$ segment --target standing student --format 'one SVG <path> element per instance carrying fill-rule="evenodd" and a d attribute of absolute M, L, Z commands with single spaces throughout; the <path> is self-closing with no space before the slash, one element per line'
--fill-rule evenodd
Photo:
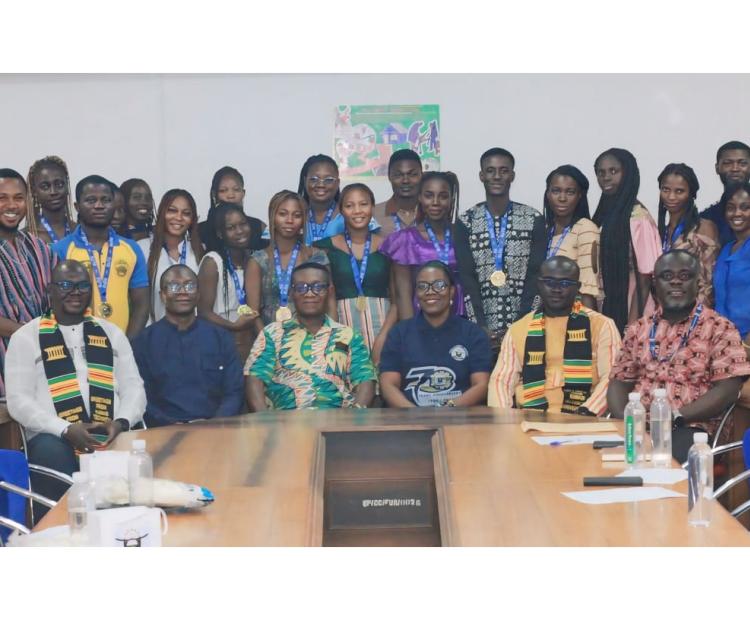
<path fill-rule="evenodd" d="M 34 162 L 28 171 L 27 184 L 29 191 L 27 229 L 30 233 L 39 237 L 50 245 L 70 234 L 74 226 L 71 204 L 70 191 L 70 181 L 67 165 L 62 159 L 56 156 L 48 156 Z"/>
<path fill-rule="evenodd" d="M 270 243 L 267 248 L 255 251 L 250 257 L 245 274 L 245 284 L 249 306 L 259 314 L 255 322 L 257 333 L 270 323 L 287 320 L 295 315 L 296 311 L 291 294 L 291 274 L 296 265 L 308 262 L 314 262 L 327 265 L 328 259 L 324 251 L 306 246 L 304 236 L 306 220 L 306 205 L 299 195 L 289 190 L 282 190 L 274 195 L 269 203 L 268 216 L 270 232 Z M 327 311 L 335 319 L 335 296 L 331 295 Z"/>
<path fill-rule="evenodd" d="M 219 203 L 215 209 L 214 219 L 219 246 L 217 250 L 208 252 L 201 260 L 198 277 L 201 294 L 198 303 L 198 315 L 212 323 L 230 330 L 234 336 L 240 359 L 246 359 L 253 341 L 253 324 L 259 313 L 248 304 L 245 286 L 245 268 L 250 255 L 251 226 L 240 206 L 228 203 Z"/>
<path fill-rule="evenodd" d="M 51 274 L 55 261 L 54 254 L 42 239 L 20 230 L 20 225 L 27 213 L 27 184 L 17 171 L 5 168 L 0 170 L 0 396 L 5 396 L 5 355 L 11 336 L 25 324 L 44 313 L 48 308 L 46 288 L 51 279 Z"/>
<path fill-rule="evenodd" d="M 338 166 L 332 158 L 326 155 L 318 154 L 308 158 L 300 171 L 298 193 L 306 201 L 308 208 L 305 241 L 308 246 L 324 238 L 343 233 L 344 227 L 343 217 L 336 210 L 340 194 L 339 189 L 340 180 Z M 379 230 L 379 224 L 373 220 L 370 224 L 370 230 Z"/>
<path fill-rule="evenodd" d="M 536 295 L 536 278 L 539 266 L 544 260 L 546 239 L 544 218 L 536 209 L 510 199 L 510 189 L 515 177 L 515 157 L 506 149 L 494 147 L 481 154 L 479 177 L 485 188 L 485 200 L 463 213 L 456 227 L 456 249 L 461 276 L 471 303 L 467 307 L 467 316 L 488 332 L 493 350 L 497 352 L 505 332 L 511 324 L 524 313 L 529 311 Z"/>
<path fill-rule="evenodd" d="M 388 332 L 397 319 L 396 305 L 391 303 L 392 289 L 390 281 L 391 260 L 379 250 L 384 240 L 382 236 L 369 230 L 374 204 L 374 195 L 367 185 L 356 183 L 344 187 L 339 200 L 339 210 L 345 222 L 344 233 L 317 241 L 315 246 L 324 249 L 328 256 L 336 295 L 339 321 L 353 328 L 362 334 L 376 364 Z"/>
<path fill-rule="evenodd" d="M 213 175 L 210 191 L 209 210 L 205 221 L 199 224 L 200 237 L 205 246 L 207 251 L 217 251 L 221 245 L 214 224 L 214 211 L 217 206 L 222 203 L 234 204 L 244 209 L 245 187 L 243 176 L 238 170 L 230 166 L 223 166 Z M 259 219 L 246 214 L 250 227 L 250 248 L 255 250 L 268 246 L 268 231 L 265 224 Z"/>
<path fill-rule="evenodd" d="M 171 189 L 164 194 L 158 209 L 152 239 L 141 239 L 138 243 L 147 258 L 147 264 L 151 293 L 150 307 L 149 309 L 151 321 L 155 322 L 164 317 L 165 310 L 158 284 L 162 275 L 170 266 L 178 264 L 187 266 L 196 273 L 203 254 L 203 250 L 198 231 L 196 204 L 191 194 L 183 189 Z"/>
<path fill-rule="evenodd" d="M 145 259 L 141 250 L 135 241 L 119 236 L 112 228 L 114 185 L 107 179 L 98 175 L 90 175 L 79 181 L 75 189 L 75 206 L 79 216 L 79 224 L 73 232 L 53 245 L 53 250 L 60 259 L 72 259 L 81 262 L 92 273 L 95 286 L 91 300 L 94 315 L 108 320 L 127 333 L 131 339 L 142 330 L 148 318 L 149 296 L 149 285 Z"/>
<path fill-rule="evenodd" d="M 454 241 L 454 226 L 458 210 L 459 184 L 456 175 L 451 172 L 438 172 L 430 171 L 422 176 L 419 187 L 419 202 L 416 225 L 391 234 L 380 246 L 380 251 L 392 261 L 396 304 L 399 320 L 413 317 L 420 305 L 415 291 L 415 279 L 420 266 L 431 260 L 438 260 L 449 266 L 452 271 L 455 284 L 451 310 L 456 314 L 463 315 L 465 311 L 463 291 L 458 279 L 458 266 Z"/>
<path fill-rule="evenodd" d="M 640 182 L 640 176 L 636 160 L 628 150 L 612 148 L 598 155 L 594 165 L 597 180 L 602 192 L 593 220 L 601 231 L 601 266 L 605 299 L 601 312 L 614 320 L 620 332 L 624 331 L 626 325 L 653 311 L 654 305 L 650 293 L 655 262 L 661 253 L 661 242 L 656 224 L 646 208 L 637 199 Z"/>
<path fill-rule="evenodd" d="M 720 146 L 716 155 L 715 172 L 719 177 L 725 190 L 732 184 L 750 182 L 750 146 L 741 141 L 733 140 Z M 715 224 L 719 232 L 720 248 L 735 239 L 732 229 L 728 224 L 720 201 L 718 201 L 699 214 L 701 218 L 709 220 Z"/>
<path fill-rule="evenodd" d="M 384 238 L 396 231 L 414 224 L 415 222 L 418 203 L 418 189 L 423 170 L 421 160 L 418 154 L 410 149 L 402 149 L 396 151 L 391 155 L 388 166 L 388 177 L 394 194 L 386 201 L 375 205 L 372 210 L 372 216 L 381 226 L 380 233 Z"/>
<path fill-rule="evenodd" d="M 556 256 L 566 256 L 578 264 L 580 285 L 579 294 L 583 305 L 593 310 L 597 310 L 597 300 L 602 298 L 599 270 L 599 248 L 600 234 L 599 229 L 590 219 L 587 193 L 589 186 L 588 180 L 579 169 L 571 165 L 564 165 L 555 169 L 547 176 L 544 200 L 544 209 L 547 232 L 546 259 Z"/>
<path fill-rule="evenodd" d="M 154 199 L 149 185 L 143 179 L 133 178 L 127 180 L 121 184 L 120 189 L 122 191 L 125 203 L 125 220 L 123 236 L 137 241 L 152 238 L 154 211 Z"/>
<path fill-rule="evenodd" d="M 114 210 L 112 222 L 111 226 L 119 235 L 124 236 L 123 233 L 126 232 L 126 225 L 125 202 L 124 196 L 121 190 L 115 186 L 116 187 L 113 200 Z"/>
<path fill-rule="evenodd" d="M 697 178 L 692 168 L 683 163 L 673 163 L 666 166 L 658 178 L 660 197 L 658 209 L 658 227 L 662 242 L 662 251 L 666 252 L 672 249 L 683 249 L 693 254 L 699 259 L 698 290 L 697 301 L 711 308 L 714 304 L 713 283 L 713 270 L 719 250 L 718 241 L 718 230 L 713 222 L 699 217 L 695 200 L 700 186 Z M 668 213 L 670 222 L 665 221 Z"/>

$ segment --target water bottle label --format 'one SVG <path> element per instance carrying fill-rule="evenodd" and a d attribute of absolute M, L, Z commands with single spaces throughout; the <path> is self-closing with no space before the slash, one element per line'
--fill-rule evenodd
<path fill-rule="evenodd" d="M 626 416 L 625 423 L 625 457 L 628 464 L 635 464 L 635 440 L 634 415 Z"/>

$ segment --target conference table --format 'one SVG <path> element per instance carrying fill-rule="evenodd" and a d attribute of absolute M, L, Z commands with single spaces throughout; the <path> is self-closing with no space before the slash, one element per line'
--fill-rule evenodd
<path fill-rule="evenodd" d="M 594 418 L 486 408 L 458 409 L 415 408 L 407 410 L 383 409 L 306 410 L 282 413 L 265 412 L 125 433 L 116 438 L 113 449 L 128 450 L 134 437 L 145 439 L 155 467 L 155 476 L 203 485 L 215 495 L 215 502 L 204 508 L 169 512 L 169 532 L 163 537 L 164 546 L 339 546 L 343 545 L 476 546 L 744 546 L 750 544 L 750 534 L 716 502 L 711 526 L 703 529 L 687 525 L 687 497 L 601 505 L 579 504 L 561 493 L 584 490 L 583 476 L 612 476 L 624 470 L 624 463 L 603 463 L 601 453 L 590 445 L 538 446 L 521 427 L 522 420 L 565 423 L 598 421 Z M 36 530 L 66 523 L 65 497 L 37 526 Z M 666 487 L 687 494 L 687 481 Z M 621 435 L 621 421 L 614 421 Z"/>

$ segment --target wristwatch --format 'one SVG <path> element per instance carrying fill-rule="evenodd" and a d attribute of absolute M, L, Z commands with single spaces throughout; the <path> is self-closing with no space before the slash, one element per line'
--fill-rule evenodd
<path fill-rule="evenodd" d="M 456 405 L 453 399 L 450 399 L 443 404 L 444 407 L 455 407 Z"/>
<path fill-rule="evenodd" d="M 672 412 L 673 429 L 676 429 L 684 427 L 686 422 L 684 417 L 678 409 L 673 409 Z"/>
<path fill-rule="evenodd" d="M 130 424 L 128 420 L 124 418 L 119 418 L 115 420 L 114 421 L 120 425 L 121 432 L 128 432 L 130 429 Z"/>
<path fill-rule="evenodd" d="M 592 417 L 596 417 L 596 414 L 587 408 L 583 406 L 579 406 L 576 412 L 580 415 L 588 416 Z"/>

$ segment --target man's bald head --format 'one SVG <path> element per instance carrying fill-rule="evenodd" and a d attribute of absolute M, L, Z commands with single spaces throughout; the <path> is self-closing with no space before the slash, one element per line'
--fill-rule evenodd
<path fill-rule="evenodd" d="M 88 280 L 88 272 L 85 266 L 81 262 L 70 259 L 59 261 L 52 271 L 52 281 L 54 282 L 66 279 L 73 274 L 83 274 Z"/>
<path fill-rule="evenodd" d="M 551 277 L 575 280 L 579 280 L 580 274 L 580 270 L 578 264 L 570 258 L 563 256 L 554 256 L 544 261 L 541 266 L 539 274 L 543 277 Z"/>

